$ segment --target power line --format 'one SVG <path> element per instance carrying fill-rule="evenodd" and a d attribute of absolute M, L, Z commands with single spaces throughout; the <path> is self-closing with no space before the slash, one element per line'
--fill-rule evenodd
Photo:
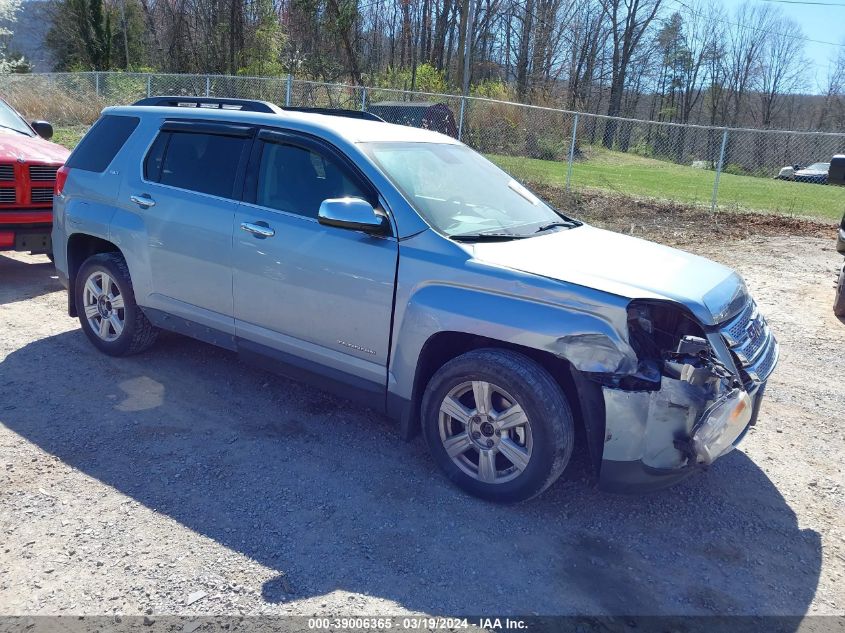
<path fill-rule="evenodd" d="M 786 33 L 774 32 L 768 29 L 753 26 L 728 20 L 719 20 L 719 22 L 740 28 L 753 31 L 804 41 L 812 43 L 833 46 L 839 48 L 845 48 L 845 44 L 813 39 L 804 36 Z M 709 17 L 694 9 L 681 0 L 671 0 L 691 13 L 705 19 Z M 766 0 L 769 1 L 788 1 L 786 0 Z"/>
<path fill-rule="evenodd" d="M 779 3 L 794 5 L 819 6 L 824 6 L 845 8 L 845 4 L 840 3 L 824 2 L 820 2 L 800 0 L 761 0 L 766 2 Z"/>

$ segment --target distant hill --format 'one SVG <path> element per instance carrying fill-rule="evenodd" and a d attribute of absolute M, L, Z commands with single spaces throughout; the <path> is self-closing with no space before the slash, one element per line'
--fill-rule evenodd
<path fill-rule="evenodd" d="M 49 0 L 24 0 L 16 22 L 4 25 L 13 32 L 9 42 L 9 52 L 14 53 L 22 53 L 27 60 L 33 64 L 33 72 L 48 72 L 53 70 L 54 64 L 52 57 L 44 43 L 47 32 L 50 27 L 49 13 L 51 4 Z"/>

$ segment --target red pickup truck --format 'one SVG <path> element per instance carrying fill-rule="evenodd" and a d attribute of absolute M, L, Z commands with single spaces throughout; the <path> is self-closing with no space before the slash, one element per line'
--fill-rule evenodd
<path fill-rule="evenodd" d="M 51 239 L 53 193 L 57 171 L 64 163 L 70 152 L 65 148 L 48 140 L 52 136 L 53 130 L 50 124 L 43 121 L 28 122 L 6 102 L 0 98 L 0 251 L 7 250 L 29 251 L 35 253 L 52 254 Z"/>

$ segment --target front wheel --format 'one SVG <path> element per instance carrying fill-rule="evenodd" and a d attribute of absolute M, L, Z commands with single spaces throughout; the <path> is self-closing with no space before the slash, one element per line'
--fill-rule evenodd
<path fill-rule="evenodd" d="M 544 368 L 528 357 L 508 350 L 482 349 L 466 353 L 448 362 L 436 372 L 427 386 L 422 405 L 423 432 L 433 458 L 449 479 L 471 494 L 488 500 L 507 503 L 522 501 L 540 494 L 560 476 L 570 459 L 574 440 L 574 426 L 571 411 L 563 391 Z"/>
<path fill-rule="evenodd" d="M 840 273 L 836 289 L 836 293 L 834 303 L 834 314 L 838 317 L 845 317 L 845 264 Z"/>
<path fill-rule="evenodd" d="M 102 253 L 91 256 L 83 263 L 76 278 L 75 300 L 82 329 L 91 342 L 101 351 L 112 356 L 123 356 L 138 353 L 148 348 L 155 340 L 157 332 L 136 303 L 128 268 L 122 256 L 116 253 Z"/>

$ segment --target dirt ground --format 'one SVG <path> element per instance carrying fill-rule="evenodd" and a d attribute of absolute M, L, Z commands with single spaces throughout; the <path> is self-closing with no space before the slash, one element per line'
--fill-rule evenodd
<path fill-rule="evenodd" d="M 455 614 L 845 614 L 845 389 L 845 326 L 831 314 L 832 287 L 841 258 L 834 250 L 832 226 L 740 216 L 721 219 L 718 231 L 709 216 L 681 217 L 643 206 L 622 217 L 584 205 L 580 212 L 596 222 L 687 248 L 735 267 L 744 275 L 782 345 L 781 362 L 770 382 L 760 419 L 741 446 L 707 471 L 667 491 L 633 498 L 597 492 L 584 459 L 577 458 L 557 484 L 535 501 L 511 507 L 495 506 L 463 495 L 439 475 L 422 442 L 402 443 L 392 423 L 368 410 L 242 364 L 233 354 L 175 335 L 164 335 L 147 354 L 117 360 L 95 352 L 65 309 L 65 296 L 46 257 L 0 254 L 0 612 L 7 614 Z"/>

